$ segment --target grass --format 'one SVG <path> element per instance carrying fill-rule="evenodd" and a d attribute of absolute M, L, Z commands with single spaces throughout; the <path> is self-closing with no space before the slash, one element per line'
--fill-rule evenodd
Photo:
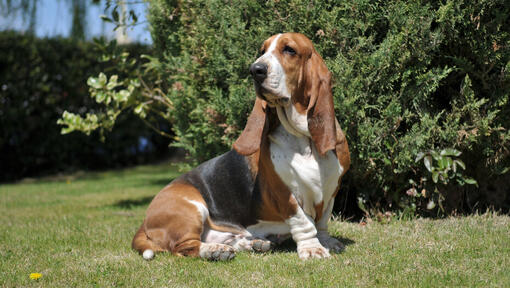
<path fill-rule="evenodd" d="M 134 233 L 141 223 L 147 206 L 154 195 L 179 173 L 167 164 L 98 173 L 85 173 L 59 177 L 38 179 L 0 186 L 0 286 L 15 287 L 42 286 L 46 287 L 119 286 L 146 287 L 342 287 L 347 286 L 412 287 L 510 287 L 510 217 L 490 213 L 466 217 L 437 220 L 420 219 L 411 221 L 393 221 L 388 224 L 373 222 L 366 225 L 336 221 L 330 222 L 330 232 L 347 244 L 346 251 L 326 260 L 300 261 L 291 245 L 269 254 L 239 253 L 233 261 L 225 263 L 204 261 L 200 259 L 182 258 L 160 253 L 153 261 L 147 262 L 129 248 Z M 35 272 L 43 274 L 39 280 L 31 280 L 28 275 Z"/>

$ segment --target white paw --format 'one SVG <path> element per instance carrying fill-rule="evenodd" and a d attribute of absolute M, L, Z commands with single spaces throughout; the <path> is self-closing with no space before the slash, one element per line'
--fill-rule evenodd
<path fill-rule="evenodd" d="M 317 258 L 316 259 L 328 258 L 331 257 L 331 256 L 328 250 L 324 247 L 321 244 L 317 238 L 310 238 L 312 239 L 305 240 L 298 243 L 297 244 L 297 249 L 299 258 L 304 260 Z"/>
<path fill-rule="evenodd" d="M 329 251 L 325 248 L 321 246 L 319 247 L 298 248 L 298 252 L 299 258 L 303 260 L 314 259 L 318 259 L 327 258 L 331 257 Z"/>
<path fill-rule="evenodd" d="M 231 246 L 223 244 L 215 243 L 201 243 L 199 255 L 202 258 L 215 261 L 224 261 L 233 259 L 235 256 L 235 249 Z"/>
<path fill-rule="evenodd" d="M 319 240 L 322 245 L 330 250 L 331 252 L 338 253 L 342 252 L 345 248 L 345 247 L 342 242 L 341 242 L 335 238 L 332 237 L 328 235 L 323 235 L 325 236 L 319 236 Z"/>

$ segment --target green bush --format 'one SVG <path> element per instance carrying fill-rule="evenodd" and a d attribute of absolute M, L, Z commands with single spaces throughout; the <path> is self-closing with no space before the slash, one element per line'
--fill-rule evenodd
<path fill-rule="evenodd" d="M 24 177 L 51 173 L 72 169 L 119 167 L 123 165 L 145 162 L 167 152 L 167 141 L 157 137 L 136 117 L 127 114 L 122 116 L 104 144 L 99 133 L 93 133 L 91 137 L 76 133 L 60 136 L 61 127 L 55 123 L 65 109 L 78 113 L 97 111 L 102 107 L 87 96 L 88 90 L 86 82 L 88 75 L 111 69 L 110 64 L 99 60 L 105 51 L 99 50 L 96 44 L 84 42 L 75 42 L 69 39 L 56 38 L 52 39 L 38 39 L 31 36 L 9 31 L 0 32 L 0 181 L 12 180 Z M 136 55 L 149 52 L 149 47 L 140 44 L 122 48 Z M 141 137 L 146 138 L 148 147 L 139 142 Z"/>
<path fill-rule="evenodd" d="M 446 200 L 448 209 L 476 209 L 491 205 L 508 209 L 510 198 L 507 188 L 489 186 L 497 179 L 505 179 L 509 164 L 510 116 L 508 103 L 510 84 L 510 2 L 502 0 L 468 1 L 377 1 L 360 0 L 334 1 L 228 1 L 224 0 L 158 1 L 153 0 L 149 14 L 154 42 L 160 59 L 151 59 L 147 64 L 152 76 L 162 80 L 155 85 L 164 92 L 169 105 L 159 112 L 172 123 L 178 146 L 184 147 L 193 161 L 200 162 L 229 149 L 243 127 L 255 97 L 248 71 L 249 64 L 255 59 L 262 41 L 271 35 L 286 31 L 300 32 L 310 37 L 333 74 L 335 106 L 338 118 L 350 144 L 352 164 L 344 185 L 344 195 L 358 195 L 360 204 L 366 211 L 392 209 L 427 213 L 430 201 Z M 458 183 L 471 184 L 475 181 L 448 181 L 455 178 L 441 179 L 432 191 L 424 182 L 430 173 L 421 161 L 414 161 L 419 154 L 453 148 L 463 153 L 458 159 L 467 165 L 455 179 L 477 179 L 480 189 L 473 185 L 459 186 Z M 424 190 L 423 197 L 411 197 L 405 192 L 412 188 Z M 133 103 L 121 107 L 134 107 L 145 98 L 132 95 Z"/>

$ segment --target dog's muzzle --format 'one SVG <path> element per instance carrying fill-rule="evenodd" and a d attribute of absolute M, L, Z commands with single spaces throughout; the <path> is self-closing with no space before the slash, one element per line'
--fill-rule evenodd
<path fill-rule="evenodd" d="M 266 63 L 256 62 L 251 65 L 249 70 L 254 80 L 255 87 L 257 96 L 264 100 L 268 102 L 269 105 L 273 107 L 276 106 L 285 106 L 289 104 L 289 99 L 280 97 L 275 95 L 269 90 L 264 87 L 263 82 L 267 79 L 268 73 L 268 67 Z"/>
<path fill-rule="evenodd" d="M 253 63 L 250 67 L 250 72 L 252 76 L 256 82 L 261 83 L 267 78 L 268 67 L 267 64 L 266 64 L 258 62 L 257 63 Z"/>

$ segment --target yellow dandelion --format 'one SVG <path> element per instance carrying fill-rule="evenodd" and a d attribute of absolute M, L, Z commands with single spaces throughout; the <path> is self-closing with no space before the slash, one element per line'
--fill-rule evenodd
<path fill-rule="evenodd" d="M 31 273 L 29 277 L 31 278 L 29 279 L 36 280 L 42 277 L 42 274 L 40 273 Z"/>

